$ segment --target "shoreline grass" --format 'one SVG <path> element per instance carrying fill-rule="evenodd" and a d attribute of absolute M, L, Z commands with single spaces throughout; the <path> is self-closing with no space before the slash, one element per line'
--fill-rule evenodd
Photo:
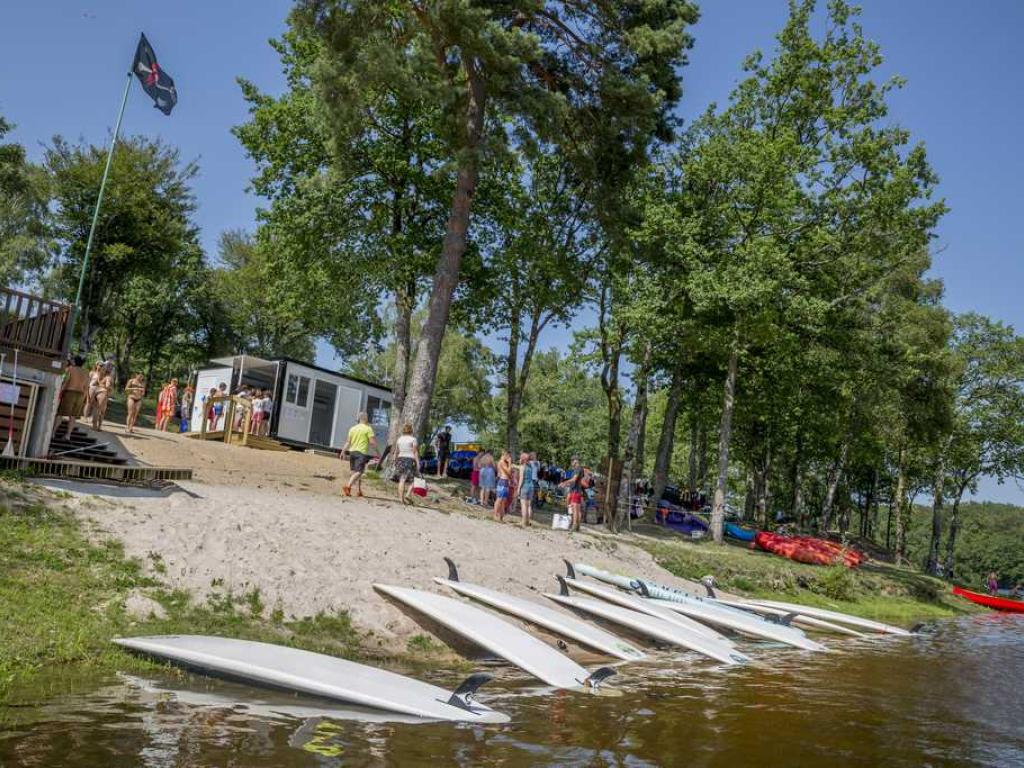
<path fill-rule="evenodd" d="M 717 546 L 710 543 L 656 541 L 642 544 L 660 565 L 679 577 L 696 580 L 711 574 L 721 589 L 745 596 L 779 600 L 831 609 L 870 619 L 906 626 L 918 622 L 978 612 L 976 607 L 953 596 L 949 584 L 939 579 L 908 569 L 872 563 L 853 570 L 840 566 L 825 567 L 798 563 L 768 554 L 733 545 Z"/>
<path fill-rule="evenodd" d="M 169 589 L 158 580 L 145 574 L 141 562 L 127 558 L 119 541 L 91 542 L 76 517 L 14 479 L 4 477 L 0 482 L 0 644 L 0 702 L 39 671 L 62 665 L 97 671 L 157 669 L 165 666 L 131 655 L 109 642 L 114 636 L 185 633 L 213 634 L 278 643 L 348 658 L 363 656 L 362 639 L 345 613 L 286 619 L 280 608 L 267 609 L 257 591 L 237 595 L 213 587 L 202 606 L 184 591 Z M 126 611 L 124 602 L 133 593 L 153 600 L 154 609 L 147 618 L 135 618 Z"/>

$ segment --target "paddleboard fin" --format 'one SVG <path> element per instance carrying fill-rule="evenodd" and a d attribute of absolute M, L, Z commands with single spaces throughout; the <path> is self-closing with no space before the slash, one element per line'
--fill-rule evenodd
<path fill-rule="evenodd" d="M 713 576 L 706 576 L 701 579 L 701 583 L 706 589 L 708 597 L 715 599 L 717 598 L 714 588 L 715 581 Z"/>
<path fill-rule="evenodd" d="M 564 596 L 569 596 L 570 594 L 568 586 L 566 581 L 564 577 L 560 575 L 556 575 L 556 578 L 559 583 L 560 587 L 559 595 Z"/>
<path fill-rule="evenodd" d="M 791 626 L 794 619 L 800 615 L 795 612 L 791 612 L 779 617 L 779 623 L 784 626 Z"/>
<path fill-rule="evenodd" d="M 573 564 L 568 559 L 564 559 L 565 564 L 567 569 L 567 574 L 568 578 L 576 579 L 577 577 Z"/>
<path fill-rule="evenodd" d="M 491 675 L 484 673 L 476 673 L 464 680 L 452 694 L 447 703 L 468 711 L 472 711 L 470 704 L 475 693 L 480 687 L 493 679 Z"/>
<path fill-rule="evenodd" d="M 926 623 L 922 622 L 916 624 L 909 629 L 909 633 L 915 634 L 919 633 L 926 627 Z"/>
<path fill-rule="evenodd" d="M 604 680 L 617 674 L 616 670 L 610 667 L 601 667 L 582 682 L 584 686 L 591 689 L 597 689 Z"/>
<path fill-rule="evenodd" d="M 447 563 L 449 573 L 448 580 L 456 582 L 460 581 L 459 577 L 457 567 L 453 560 L 449 557 L 446 556 L 442 559 Z"/>
<path fill-rule="evenodd" d="M 650 598 L 651 596 L 650 592 L 645 582 L 641 581 L 632 582 L 638 585 L 637 588 L 640 593 L 643 597 Z"/>

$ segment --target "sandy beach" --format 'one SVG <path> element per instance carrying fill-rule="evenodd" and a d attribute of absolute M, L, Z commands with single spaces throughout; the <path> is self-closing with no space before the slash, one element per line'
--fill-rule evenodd
<path fill-rule="evenodd" d="M 515 517 L 496 524 L 487 513 L 449 497 L 439 506 L 409 508 L 384 495 L 394 489 L 367 489 L 367 498 L 344 498 L 339 491 L 348 467 L 336 458 L 293 452 L 266 452 L 141 430 L 139 436 L 122 441 L 142 462 L 164 466 L 194 466 L 197 478 L 169 495 L 142 494 L 96 499 L 83 486 L 74 490 L 70 505 L 91 524 L 95 536 L 121 539 L 128 555 L 139 558 L 152 573 L 173 587 L 186 589 L 201 601 L 212 593 L 241 595 L 258 589 L 267 613 L 277 608 L 290 618 L 345 611 L 367 639 L 368 650 L 400 652 L 411 637 L 425 630 L 375 592 L 371 584 L 378 582 L 444 591 L 431 580 L 447 573 L 442 557 L 454 558 L 464 579 L 527 597 L 558 589 L 553 575 L 564 572 L 563 557 L 680 586 L 687 584 L 657 566 L 646 551 L 627 542 L 633 537 L 612 537 L 599 528 L 576 535 L 538 525 L 523 530 Z"/>

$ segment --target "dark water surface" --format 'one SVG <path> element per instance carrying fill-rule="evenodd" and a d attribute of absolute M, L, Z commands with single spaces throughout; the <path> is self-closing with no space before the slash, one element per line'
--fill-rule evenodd
<path fill-rule="evenodd" d="M 0 766 L 151 767 L 246 766 L 608 766 L 1024 766 L 1024 616 L 987 615 L 936 623 L 918 637 L 828 641 L 834 652 L 819 655 L 751 644 L 755 665 L 722 670 L 691 656 L 660 654 L 651 662 L 624 666 L 613 682 L 625 695 L 614 698 L 556 692 L 537 686 L 514 671 L 498 668 L 498 679 L 482 691 L 480 698 L 513 718 L 509 725 L 485 726 L 397 722 L 388 714 L 347 711 L 331 704 L 200 678 L 116 676 L 102 679 L 45 678 L 19 694 L 19 704 L 0 709 Z M 460 675 L 446 672 L 428 677 L 448 688 L 458 683 Z"/>

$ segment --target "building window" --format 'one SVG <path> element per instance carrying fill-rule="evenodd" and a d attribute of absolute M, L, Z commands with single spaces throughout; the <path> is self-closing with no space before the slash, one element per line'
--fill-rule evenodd
<path fill-rule="evenodd" d="M 391 402 L 374 396 L 367 396 L 367 408 L 366 408 L 370 423 L 375 427 L 388 428 L 390 423 Z"/>
<path fill-rule="evenodd" d="M 300 407 L 306 407 L 308 399 L 310 380 L 308 377 L 302 376 L 295 374 L 288 374 L 285 398 L 286 403 L 294 404 Z"/>

